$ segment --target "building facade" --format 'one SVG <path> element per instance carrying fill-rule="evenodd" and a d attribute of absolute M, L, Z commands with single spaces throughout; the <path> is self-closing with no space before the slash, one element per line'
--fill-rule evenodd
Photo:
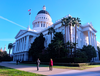
<path fill-rule="evenodd" d="M 28 61 L 28 51 L 31 46 L 31 43 L 33 43 L 35 38 L 39 36 L 41 32 L 42 34 L 43 32 L 44 38 L 45 36 L 45 40 L 44 44 L 45 48 L 47 48 L 49 43 L 51 43 L 51 35 L 48 35 L 48 28 L 52 27 L 54 28 L 56 32 L 62 32 L 63 36 L 65 36 L 65 31 L 64 31 L 66 28 L 66 42 L 70 40 L 69 26 L 65 28 L 66 27 L 62 26 L 61 21 L 61 19 L 56 21 L 57 22 L 53 23 L 49 13 L 46 11 L 46 7 L 44 6 L 43 5 L 43 10 L 40 10 L 37 14 L 37 16 L 36 16 L 34 21 L 32 22 L 33 28 L 31 29 L 29 25 L 27 29 L 28 30 L 20 30 L 16 36 L 15 38 L 16 40 L 13 44 L 13 48 L 12 52 L 13 56 L 13 61 L 19 60 L 22 61 L 22 60 L 24 61 Z M 77 40 L 76 40 L 78 44 L 77 43 L 77 48 L 81 48 L 85 45 L 90 45 L 94 46 L 94 47 L 97 51 L 96 50 L 97 54 L 97 58 L 96 56 L 95 60 L 99 60 L 97 47 L 96 34 L 97 31 L 94 29 L 92 23 L 88 23 L 84 25 L 79 25 L 81 26 L 77 27 Z M 75 42 L 75 27 L 71 27 L 71 38 L 72 42 Z M 67 15 L 66 17 L 70 16 L 71 15 Z M 53 35 L 52 33 L 52 37 L 53 39 Z"/>

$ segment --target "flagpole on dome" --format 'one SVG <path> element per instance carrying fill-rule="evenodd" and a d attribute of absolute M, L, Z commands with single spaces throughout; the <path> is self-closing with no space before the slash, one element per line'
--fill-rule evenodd
<path fill-rule="evenodd" d="M 31 17 L 31 9 L 28 10 L 29 14 L 29 25 L 30 27 Z"/>

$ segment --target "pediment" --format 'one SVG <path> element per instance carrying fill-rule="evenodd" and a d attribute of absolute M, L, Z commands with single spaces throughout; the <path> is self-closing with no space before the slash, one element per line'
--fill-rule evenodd
<path fill-rule="evenodd" d="M 25 33 L 27 30 L 20 30 L 16 36 L 15 38 L 17 38 Z"/>

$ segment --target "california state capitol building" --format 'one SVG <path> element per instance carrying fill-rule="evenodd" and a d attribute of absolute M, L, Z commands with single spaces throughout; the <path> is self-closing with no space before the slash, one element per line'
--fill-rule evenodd
<path fill-rule="evenodd" d="M 31 27 L 29 25 L 28 28 L 25 30 L 20 30 L 17 34 L 15 38 L 16 40 L 13 44 L 12 55 L 13 53 L 13 61 L 19 60 L 22 61 L 22 60 L 24 61 L 28 61 L 28 51 L 31 46 L 31 43 L 33 43 L 35 38 L 39 36 L 41 32 L 42 34 L 43 32 L 44 38 L 45 36 L 45 40 L 44 44 L 45 48 L 47 48 L 49 44 L 50 42 L 51 44 L 51 35 L 49 34 L 48 33 L 48 28 L 52 27 L 54 28 L 56 32 L 62 32 L 63 36 L 65 36 L 65 28 L 66 30 L 66 42 L 70 41 L 70 35 L 68 27 L 64 28 L 66 27 L 62 26 L 61 21 L 61 19 L 56 21 L 55 23 L 52 22 L 52 18 L 51 18 L 49 13 L 46 11 L 46 7 L 44 6 L 43 5 L 43 9 L 38 12 L 36 18 L 35 16 L 35 20 L 32 23 L 33 28 L 29 28 Z M 90 45 L 94 46 L 94 47 L 96 50 L 97 57 L 93 59 L 96 61 L 100 60 L 99 59 L 97 47 L 96 32 L 97 32 L 95 28 L 94 29 L 92 23 L 88 23 L 84 25 L 79 25 L 81 26 L 77 27 L 77 37 L 76 41 L 78 44 L 77 43 L 77 48 L 81 48 L 80 49 L 85 45 L 88 46 L 86 45 Z M 71 27 L 71 41 L 74 42 L 75 42 L 75 27 Z M 66 17 L 70 16 L 72 15 L 68 15 Z M 52 39 L 54 35 L 53 36 L 53 32 L 52 35 Z M 97 44 L 100 45 L 100 43 Z"/>

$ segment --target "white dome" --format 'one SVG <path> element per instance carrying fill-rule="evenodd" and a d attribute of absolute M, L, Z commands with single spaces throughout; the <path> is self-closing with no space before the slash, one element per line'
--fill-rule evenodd
<path fill-rule="evenodd" d="M 32 23 L 33 24 L 33 30 L 35 29 L 35 30 L 37 30 L 41 28 L 41 30 L 47 28 L 48 26 L 51 26 L 53 23 L 52 23 L 52 20 L 49 14 L 46 10 L 46 9 L 44 9 L 44 7 L 43 7 L 43 10 L 39 11 L 36 17 L 35 17 L 35 20 Z M 45 8 L 47 8 L 45 7 Z"/>

